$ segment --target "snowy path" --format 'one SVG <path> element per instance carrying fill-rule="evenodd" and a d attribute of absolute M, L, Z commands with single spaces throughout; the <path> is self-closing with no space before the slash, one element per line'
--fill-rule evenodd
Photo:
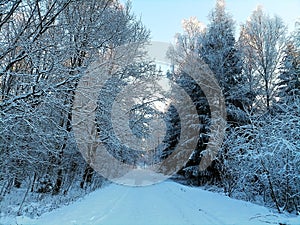
<path fill-rule="evenodd" d="M 242 201 L 234 200 L 220 194 L 206 191 L 196 188 L 187 187 L 170 181 L 159 184 L 143 187 L 129 187 L 113 184 L 90 194 L 83 199 L 72 204 L 46 214 L 35 220 L 19 217 L 18 222 L 19 225 L 118 225 L 182 225 L 246 225 L 251 224 L 255 225 L 287 223 L 288 224 L 300 224 L 300 217 L 286 217 L 282 215 L 272 213 L 269 209 Z"/>

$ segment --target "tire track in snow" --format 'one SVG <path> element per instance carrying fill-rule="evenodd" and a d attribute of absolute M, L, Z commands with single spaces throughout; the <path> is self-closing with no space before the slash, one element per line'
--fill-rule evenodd
<path fill-rule="evenodd" d="M 106 218 L 110 216 L 110 215 L 114 210 L 115 209 L 119 206 L 120 202 L 122 202 L 127 195 L 128 195 L 129 189 L 121 189 L 125 191 L 124 192 L 121 196 L 121 197 L 116 196 L 116 198 L 111 204 L 107 205 L 106 209 L 108 209 L 105 211 L 100 213 L 104 215 L 102 216 L 101 217 L 96 219 L 96 220 L 92 222 L 93 225 L 95 224 L 102 223 L 100 222 L 106 219 Z"/>
<path fill-rule="evenodd" d="M 185 197 L 180 196 L 173 190 L 168 187 L 169 192 L 167 192 L 169 196 L 170 201 L 175 202 L 177 202 L 173 200 L 174 197 L 178 199 L 183 203 L 184 203 L 185 207 L 181 208 L 178 207 L 182 214 L 184 215 L 183 210 L 187 210 L 187 205 L 190 210 L 196 210 L 204 217 L 206 221 L 205 222 L 202 217 L 201 225 L 202 224 L 208 225 L 206 224 L 215 225 L 223 225 L 226 223 L 212 214 L 204 210 L 198 205 L 194 202 L 188 198 L 183 198 Z M 199 225 L 199 221 L 195 221 L 198 222 L 194 225 Z M 181 188 L 181 193 L 184 189 Z M 201 218 L 199 215 L 199 219 Z"/>

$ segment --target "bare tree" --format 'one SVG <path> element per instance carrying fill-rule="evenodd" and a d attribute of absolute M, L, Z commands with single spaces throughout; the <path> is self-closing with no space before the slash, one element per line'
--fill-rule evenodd
<path fill-rule="evenodd" d="M 90 0 L 86 1 L 68 0 L 37 0 L 21 1 L 16 0 L 12 1 L 1 1 L 0 6 L 0 102 L 0 146 L 1 150 L 0 189 L 2 197 L 14 187 L 25 185 L 33 192 L 51 192 L 52 194 L 65 193 L 70 189 L 75 176 L 85 177 L 86 165 L 76 147 L 71 124 L 74 95 L 78 82 L 91 62 L 102 59 L 113 53 L 116 47 L 132 43 L 142 47 L 148 40 L 149 33 L 140 21 L 132 15 L 129 4 L 123 6 L 118 1 L 104 0 Z M 38 183 L 47 180 L 47 184 L 42 189 Z"/>
<path fill-rule="evenodd" d="M 248 75 L 252 74 L 255 69 L 255 74 L 259 79 L 262 92 L 258 97 L 263 103 L 262 107 L 263 107 L 269 110 L 274 99 L 274 95 L 276 86 L 276 81 L 278 74 L 279 65 L 283 55 L 283 51 L 286 45 L 286 36 L 287 28 L 278 16 L 271 17 L 263 12 L 262 8 L 258 7 L 252 14 L 248 21 L 242 26 L 241 40 L 244 44 L 244 48 L 251 48 L 251 53 L 244 55 L 248 68 L 252 70 Z"/>

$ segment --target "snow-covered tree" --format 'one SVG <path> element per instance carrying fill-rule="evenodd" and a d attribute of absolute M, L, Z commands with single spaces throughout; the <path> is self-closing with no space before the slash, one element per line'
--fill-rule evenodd
<path fill-rule="evenodd" d="M 206 32 L 199 50 L 201 56 L 215 75 L 221 87 L 227 104 L 228 121 L 234 123 L 245 122 L 245 116 L 243 112 L 243 100 L 240 94 L 240 87 L 237 85 L 242 83 L 240 53 L 236 47 L 235 38 L 235 31 L 234 22 L 231 15 L 225 9 L 225 0 L 218 0 L 215 7 L 209 16 L 210 20 Z"/>
<path fill-rule="evenodd" d="M 274 101 L 276 85 L 276 80 L 278 77 L 278 71 L 286 44 L 286 35 L 287 29 L 282 20 L 282 19 L 277 16 L 271 17 L 263 12 L 262 8 L 259 6 L 252 14 L 246 23 L 242 27 L 241 39 L 245 49 L 251 49 L 249 54 L 245 54 L 244 57 L 245 63 L 247 63 L 248 75 L 255 73 L 255 75 L 259 80 L 259 85 L 258 87 L 260 92 L 257 97 L 260 103 L 260 104 L 256 106 L 262 110 L 265 109 L 270 110 L 272 102 Z M 251 72 L 248 70 L 251 69 Z"/>
<path fill-rule="evenodd" d="M 223 161 L 221 172 L 224 190 L 229 195 L 264 204 L 274 207 L 280 212 L 284 211 L 295 212 L 299 211 L 300 199 L 299 176 L 300 150 L 299 135 L 300 131 L 299 114 L 287 109 L 282 113 L 273 116 L 269 114 L 261 116 L 254 115 L 250 116 L 251 124 L 234 128 L 230 131 L 230 136 L 226 139 L 224 144 L 229 146 L 226 151 L 221 151 L 218 159 Z M 297 109 L 299 113 L 299 99 Z"/>
<path fill-rule="evenodd" d="M 126 67 L 114 72 L 109 80 L 107 80 L 99 95 L 97 113 L 96 111 L 97 127 L 100 141 L 108 151 L 112 155 L 120 162 L 125 163 L 134 167 L 143 163 L 148 166 L 157 160 L 158 156 L 154 154 L 158 142 L 155 136 L 160 134 L 156 125 L 152 123 L 157 119 L 162 118 L 163 113 L 156 109 L 155 104 L 164 101 L 164 98 L 159 96 L 158 85 L 155 80 L 159 80 L 162 75 L 153 63 L 147 62 L 140 62 L 128 65 Z M 111 162 L 103 162 L 108 164 Z M 149 159 L 145 160 L 146 156 Z M 157 138 L 164 138 L 159 136 Z"/>
<path fill-rule="evenodd" d="M 176 33 L 175 37 L 174 38 L 174 46 L 170 46 L 167 55 L 172 61 L 172 62 L 177 68 L 181 66 L 180 64 L 181 64 L 188 55 L 192 52 L 196 53 L 201 45 L 202 39 L 205 33 L 206 28 L 204 24 L 201 22 L 195 17 L 190 17 L 190 18 L 182 20 L 182 27 L 184 32 L 182 33 Z"/>
<path fill-rule="evenodd" d="M 191 130 L 196 130 L 201 126 L 201 130 L 198 136 L 189 137 L 192 139 L 198 140 L 198 144 L 189 158 L 180 172 L 180 173 L 187 174 L 186 170 L 192 170 L 196 173 L 198 173 L 200 160 L 201 160 L 200 154 L 205 148 L 208 138 L 210 118 L 210 112 L 207 100 L 201 88 L 190 75 L 188 71 L 193 68 L 187 69 L 186 64 L 191 64 L 187 61 L 191 54 L 195 57 L 202 43 L 202 39 L 205 32 L 205 26 L 194 17 L 188 18 L 190 19 L 183 20 L 182 25 L 184 32 L 183 34 L 176 34 L 174 46 L 170 47 L 168 55 L 174 65 L 175 70 L 168 74 L 170 79 L 185 91 L 194 103 L 190 105 L 189 104 L 183 105 L 184 109 L 176 109 L 171 105 L 167 115 L 167 127 L 176 133 L 168 133 L 165 141 L 168 140 L 167 147 L 163 153 L 163 157 L 171 154 L 177 146 L 180 139 L 180 134 L 182 127 L 182 121 L 189 121 L 190 124 L 184 124 L 185 126 L 189 126 Z M 186 96 L 183 96 L 178 92 L 175 98 L 179 101 L 185 102 Z M 177 110 L 184 110 L 186 113 L 185 118 L 180 118 Z M 193 124 L 194 120 L 198 120 L 201 124 Z M 188 179 L 193 179 L 190 175 Z M 172 85 L 170 89 L 174 89 Z"/>
<path fill-rule="evenodd" d="M 295 101 L 295 99 L 300 97 L 300 48 L 296 48 L 295 42 L 290 42 L 287 46 L 284 52 L 284 56 L 282 61 L 281 64 L 278 86 L 278 96 L 280 99 L 280 103 L 285 103 L 289 105 L 293 104 Z"/>
<path fill-rule="evenodd" d="M 82 187 L 86 187 L 85 183 L 95 181 L 94 186 L 100 185 L 100 181 L 83 159 L 77 149 L 71 125 L 73 100 L 78 82 L 91 62 L 100 59 L 104 61 L 112 55 L 117 47 L 132 43 L 142 47 L 148 40 L 149 33 L 140 21 L 135 18 L 130 9 L 130 5 L 122 6 L 118 1 L 102 0 L 73 1 L 69 0 L 58 1 L 44 0 L 40 1 L 36 0 L 22 1 L 15 0 L 0 2 L 0 87 L 1 91 L 0 104 L 0 131 L 1 165 L 0 174 L 1 196 L 5 195 L 14 187 L 24 185 L 31 191 L 46 191 L 54 194 L 67 193 L 72 186 L 75 178 L 84 180 Z M 47 174 L 47 188 L 40 188 L 39 181 L 44 182 Z M 133 53 L 131 49 L 127 49 L 127 53 Z"/>

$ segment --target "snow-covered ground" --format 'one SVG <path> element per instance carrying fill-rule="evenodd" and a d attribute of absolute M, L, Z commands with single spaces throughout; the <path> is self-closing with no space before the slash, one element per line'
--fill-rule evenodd
<path fill-rule="evenodd" d="M 295 216 L 278 214 L 270 209 L 243 201 L 231 199 L 219 193 L 215 193 L 203 190 L 199 188 L 188 187 L 171 181 L 167 181 L 155 185 L 140 187 L 131 187 L 113 184 L 98 190 L 88 195 L 82 199 L 72 204 L 47 213 L 36 219 L 32 219 L 24 217 L 18 217 L 14 219 L 4 218 L 0 218 L 0 224 L 37 225 L 123 225 L 181 225 L 248 225 L 252 224 L 257 225 L 283 224 L 296 225 L 300 225 L 300 216 Z"/>

